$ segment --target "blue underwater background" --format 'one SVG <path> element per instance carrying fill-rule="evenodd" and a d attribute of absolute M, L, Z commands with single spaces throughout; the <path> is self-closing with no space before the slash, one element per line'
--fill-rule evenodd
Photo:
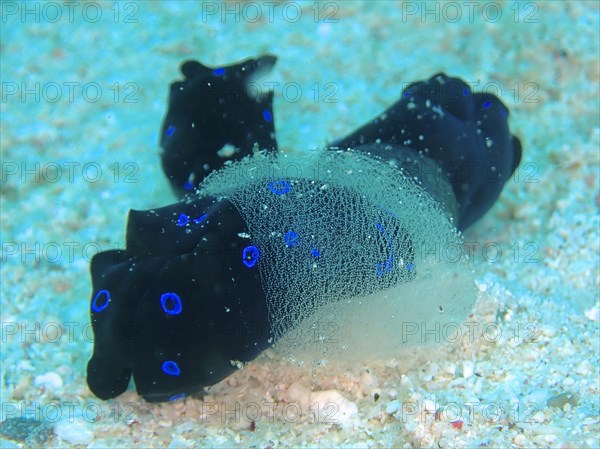
<path fill-rule="evenodd" d="M 257 447 L 456 447 L 599 447 L 600 204 L 599 9 L 597 1 L 487 2 L 353 1 L 311 2 L 13 2 L 1 2 L 0 35 L 1 262 L 0 447 Z M 189 399 L 163 404 L 145 403 L 132 389 L 114 401 L 99 401 L 88 389 L 84 372 L 92 350 L 89 261 L 97 251 L 124 248 L 127 210 L 144 210 L 171 204 L 176 200 L 162 171 L 159 158 L 159 131 L 167 106 L 168 84 L 180 78 L 179 65 L 189 58 L 216 67 L 265 54 L 279 57 L 274 70 L 259 82 L 259 89 L 273 90 L 275 122 L 280 149 L 290 152 L 312 151 L 362 125 L 397 100 L 404 86 L 440 71 L 464 79 L 474 91 L 496 93 L 510 110 L 510 130 L 522 140 L 524 158 L 494 207 L 462 236 L 472 250 L 477 301 L 472 316 L 492 326 L 458 348 L 430 356 L 425 348 L 419 361 L 388 360 L 330 371 L 318 378 L 278 362 L 268 354 L 212 388 L 204 400 Z"/>

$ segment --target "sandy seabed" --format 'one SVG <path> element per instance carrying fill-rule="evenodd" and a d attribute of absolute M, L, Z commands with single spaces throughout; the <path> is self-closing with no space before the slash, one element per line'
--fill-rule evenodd
<path fill-rule="evenodd" d="M 599 85 L 599 11 L 597 2 L 287 2 L 6 2 L 1 3 L 1 241 L 1 447 L 232 447 L 277 448 L 289 447 L 600 448 L 599 371 L 600 136 Z M 189 398 L 165 404 L 148 404 L 131 390 L 111 402 L 98 401 L 87 388 L 84 369 L 91 352 L 89 258 L 100 249 L 123 248 L 127 209 L 149 209 L 175 201 L 158 161 L 158 132 L 165 109 L 169 83 L 180 76 L 177 69 L 182 60 L 195 58 L 212 67 L 267 53 L 280 58 L 263 85 L 272 87 L 279 145 L 285 150 L 310 150 L 356 128 L 395 101 L 406 84 L 441 71 L 464 78 L 476 91 L 496 92 L 511 111 L 510 130 L 522 139 L 523 161 L 492 210 L 463 236 L 473 250 L 477 300 L 471 318 L 481 326 L 454 345 L 420 348 L 412 356 L 306 368 L 283 362 L 272 350 L 208 391 L 203 400 Z"/>

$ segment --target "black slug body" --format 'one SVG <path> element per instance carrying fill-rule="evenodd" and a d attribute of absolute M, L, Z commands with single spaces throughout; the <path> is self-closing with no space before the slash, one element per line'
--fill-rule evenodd
<path fill-rule="evenodd" d="M 506 107 L 493 95 L 472 93 L 463 81 L 440 74 L 407 87 L 400 100 L 375 119 L 343 139 L 331 142 L 316 168 L 331 168 L 311 176 L 280 174 L 286 155 L 273 155 L 277 151 L 271 93 L 255 99 L 246 92 L 253 78 L 272 68 L 276 57 L 265 56 L 215 70 L 192 60 L 181 65 L 185 79 L 171 84 L 169 107 L 161 130 L 162 166 L 173 188 L 181 196 L 199 187 L 198 193 L 186 195 L 177 204 L 146 211 L 129 211 L 126 249 L 98 253 L 91 261 L 92 284 L 91 321 L 95 337 L 93 354 L 87 366 L 87 381 L 92 392 L 101 399 L 114 398 L 126 390 L 133 376 L 138 393 L 149 401 L 163 401 L 201 392 L 253 359 L 301 321 L 306 315 L 336 298 L 363 297 L 415 279 L 424 260 L 417 252 L 434 240 L 449 241 L 443 232 L 466 228 L 490 208 L 521 158 L 521 143 L 508 131 Z M 308 172 L 315 167 L 287 158 L 288 165 Z M 251 160 L 226 164 L 259 151 Z"/>
<path fill-rule="evenodd" d="M 183 393 L 189 393 L 201 390 L 202 386 L 216 383 L 237 368 L 230 361 L 248 362 L 269 346 L 270 333 L 265 298 L 251 245 L 247 237 L 248 229 L 235 207 L 229 201 L 205 197 L 149 211 L 131 211 L 128 222 L 126 250 L 99 253 L 92 260 L 93 297 L 91 307 L 91 319 L 95 337 L 94 354 L 88 365 L 88 383 L 92 391 L 102 399 L 114 397 L 126 390 L 132 373 L 139 393 L 151 401 L 164 401 Z"/>
<path fill-rule="evenodd" d="M 160 143 L 163 150 L 161 157 L 163 168 L 175 192 L 179 195 L 192 191 L 211 172 L 222 167 L 227 160 L 238 160 L 252 153 L 253 148 L 270 151 L 277 151 L 272 106 L 273 92 L 263 93 L 252 85 L 254 80 L 270 71 L 277 60 L 272 56 L 263 56 L 256 59 L 249 59 L 238 64 L 216 68 L 209 68 L 195 61 L 187 61 L 180 67 L 185 80 L 172 83 L 170 87 L 169 107 L 162 126 Z M 254 92 L 259 98 L 251 97 Z"/>
<path fill-rule="evenodd" d="M 510 134 L 508 127 L 508 110 L 496 96 L 485 93 L 472 93 L 467 84 L 458 78 L 451 78 L 440 72 L 428 80 L 413 83 L 404 90 L 400 99 L 372 121 L 345 137 L 334 141 L 329 145 L 341 149 L 356 148 L 362 145 L 378 143 L 408 147 L 436 161 L 451 184 L 459 207 L 458 228 L 465 229 L 482 216 L 495 202 L 505 184 L 519 164 L 522 150 L 519 139 Z M 394 158 L 393 151 L 382 151 L 378 155 L 385 158 Z"/>

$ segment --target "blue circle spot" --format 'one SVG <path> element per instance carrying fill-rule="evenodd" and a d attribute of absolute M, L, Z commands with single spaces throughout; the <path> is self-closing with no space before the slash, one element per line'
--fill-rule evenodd
<path fill-rule="evenodd" d="M 165 134 L 167 137 L 172 135 L 175 131 L 176 130 L 175 126 L 171 125 L 167 128 Z"/>
<path fill-rule="evenodd" d="M 161 305 L 165 313 L 172 315 L 176 315 L 182 312 L 182 305 L 180 297 L 177 294 L 170 292 L 162 294 L 160 299 Z"/>
<path fill-rule="evenodd" d="M 312 250 L 311 248 L 311 253 L 314 257 L 318 257 L 320 256 L 320 252 L 315 248 L 313 248 Z"/>
<path fill-rule="evenodd" d="M 183 188 L 188 191 L 193 189 L 194 187 L 194 186 L 189 180 L 184 183 Z"/>
<path fill-rule="evenodd" d="M 491 103 L 488 101 L 487 101 L 483 103 L 483 108 L 486 109 L 490 107 Z"/>
<path fill-rule="evenodd" d="M 463 89 L 462 94 L 463 92 L 463 96 L 465 96 L 469 94 L 469 93 L 468 89 Z"/>
<path fill-rule="evenodd" d="M 162 369 L 165 374 L 172 376 L 179 376 L 180 374 L 180 369 L 177 364 L 173 361 L 165 361 L 162 365 Z"/>
<path fill-rule="evenodd" d="M 285 235 L 284 240 L 285 238 L 285 242 L 288 247 L 292 247 L 296 246 L 299 242 L 299 237 L 297 233 L 292 230 L 289 230 Z"/>
<path fill-rule="evenodd" d="M 376 266 L 377 266 L 377 274 L 380 278 L 384 273 L 392 271 L 393 267 L 394 257 L 393 247 L 391 238 L 388 235 L 383 225 L 379 223 L 376 223 L 376 226 L 385 238 L 389 247 L 389 255 L 387 259 L 383 262 L 378 262 Z"/>
<path fill-rule="evenodd" d="M 189 221 L 189 217 L 186 215 L 182 213 L 178 218 L 177 225 L 181 227 L 186 225 Z"/>
<path fill-rule="evenodd" d="M 216 76 L 221 76 L 225 74 L 225 68 L 216 68 L 218 69 L 214 69 L 213 74 Z"/>
<path fill-rule="evenodd" d="M 406 267 L 409 272 L 414 270 L 415 266 L 413 263 L 408 263 Z"/>
<path fill-rule="evenodd" d="M 110 294 L 108 290 L 100 290 L 95 296 L 92 301 L 91 307 L 94 312 L 100 312 L 108 307 L 109 303 L 111 299 Z"/>
<path fill-rule="evenodd" d="M 270 111 L 266 109 L 267 110 L 263 110 L 263 117 L 266 122 L 271 122 L 272 120 L 272 115 Z"/>
<path fill-rule="evenodd" d="M 203 222 L 208 216 L 208 214 L 203 214 L 203 215 L 195 219 L 194 220 L 195 223 L 198 224 Z"/>
<path fill-rule="evenodd" d="M 386 272 L 388 272 L 392 270 L 393 268 L 393 264 L 394 260 L 393 255 L 389 255 L 391 256 L 385 261 L 385 263 L 384 267 Z"/>
<path fill-rule="evenodd" d="M 179 394 L 176 394 L 172 396 L 167 400 L 169 401 L 175 401 L 179 399 L 185 398 L 185 394 L 183 393 Z"/>
<path fill-rule="evenodd" d="M 257 263 L 259 256 L 259 249 L 255 246 L 251 245 L 244 248 L 242 254 L 242 262 L 249 268 L 253 267 Z"/>
<path fill-rule="evenodd" d="M 279 195 L 285 194 L 289 192 L 291 187 L 289 183 L 290 182 L 288 182 L 284 180 L 277 180 L 269 183 L 268 187 L 274 194 Z"/>

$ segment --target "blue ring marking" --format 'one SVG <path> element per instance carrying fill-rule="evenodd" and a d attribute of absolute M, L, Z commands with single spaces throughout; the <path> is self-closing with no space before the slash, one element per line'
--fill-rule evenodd
<path fill-rule="evenodd" d="M 272 120 L 272 116 L 271 112 L 268 109 L 264 109 L 262 114 L 265 121 L 267 122 L 271 122 Z"/>
<path fill-rule="evenodd" d="M 92 301 L 91 307 L 94 312 L 100 312 L 108 307 L 109 303 L 111 300 L 110 294 L 108 290 L 103 289 L 103 290 L 98 291 L 98 292 L 95 296 Z M 104 295 L 104 302 L 100 304 L 98 304 L 98 300 L 99 300 L 101 295 Z"/>
<path fill-rule="evenodd" d="M 216 76 L 221 76 L 225 74 L 225 68 L 218 68 L 213 70 L 213 74 Z"/>
<path fill-rule="evenodd" d="M 165 134 L 167 137 L 172 135 L 175 132 L 176 128 L 175 126 L 171 125 L 167 128 Z"/>
<path fill-rule="evenodd" d="M 259 250 L 256 246 L 252 245 L 244 248 L 242 252 L 242 262 L 249 268 L 253 267 L 257 263 L 259 256 Z"/>
<path fill-rule="evenodd" d="M 179 399 L 185 398 L 186 395 L 183 393 L 179 393 L 181 394 L 176 394 L 172 396 L 167 400 L 169 401 L 175 401 Z"/>
<path fill-rule="evenodd" d="M 311 253 L 314 257 L 318 257 L 320 256 L 320 252 L 315 248 L 313 248 L 312 250 L 311 248 Z"/>
<path fill-rule="evenodd" d="M 299 237 L 297 233 L 293 230 L 289 230 L 285 235 L 284 238 L 285 242 L 288 247 L 293 247 L 299 244 Z"/>
<path fill-rule="evenodd" d="M 179 217 L 178 216 L 177 226 L 181 227 L 186 225 L 189 221 L 189 217 L 185 214 L 181 213 Z"/>
<path fill-rule="evenodd" d="M 203 215 L 195 219 L 194 220 L 195 223 L 198 224 L 204 221 L 208 216 L 208 214 L 203 214 Z"/>
<path fill-rule="evenodd" d="M 164 361 L 162 365 L 162 369 L 165 374 L 172 376 L 179 376 L 181 371 L 176 362 L 172 361 Z"/>
<path fill-rule="evenodd" d="M 394 213 L 385 209 L 379 205 L 377 205 L 377 208 L 381 210 L 381 211 L 394 218 L 397 220 L 399 220 L 399 217 Z"/>
<path fill-rule="evenodd" d="M 185 182 L 183 186 L 184 190 L 186 190 L 188 191 L 193 189 L 194 187 L 194 186 L 189 180 Z"/>
<path fill-rule="evenodd" d="M 409 271 L 409 272 L 414 270 L 415 266 L 415 264 L 413 263 L 408 263 L 406 267 L 407 271 Z"/>
<path fill-rule="evenodd" d="M 491 103 L 488 101 L 487 101 L 482 104 L 484 105 L 482 105 L 484 109 L 486 109 L 490 107 Z"/>
<path fill-rule="evenodd" d="M 390 249 L 390 254 L 387 259 L 383 262 L 377 262 L 377 275 L 380 277 L 386 272 L 392 271 L 394 258 L 392 242 L 391 238 L 387 234 L 385 228 L 379 223 L 375 223 L 380 232 L 383 234 L 387 241 Z"/>
<path fill-rule="evenodd" d="M 285 194 L 289 192 L 291 187 L 289 183 L 285 180 L 278 180 L 270 182 L 268 186 L 271 191 L 272 192 L 277 195 L 281 195 Z"/>
<path fill-rule="evenodd" d="M 182 311 L 182 305 L 180 297 L 176 293 L 168 292 L 161 295 L 160 302 L 163 309 L 165 313 L 172 315 L 179 315 Z"/>

